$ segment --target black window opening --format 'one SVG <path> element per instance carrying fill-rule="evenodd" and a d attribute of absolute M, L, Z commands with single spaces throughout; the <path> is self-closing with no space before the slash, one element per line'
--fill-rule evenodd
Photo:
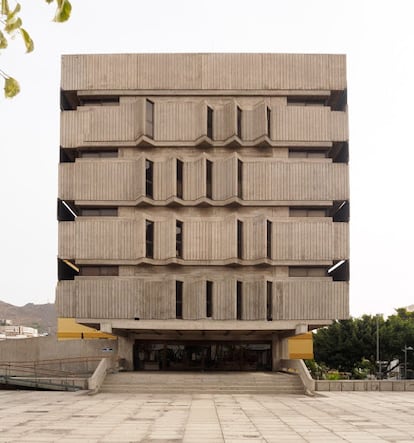
<path fill-rule="evenodd" d="M 153 171 L 154 167 L 153 166 L 153 162 L 147 159 L 145 160 L 146 188 L 146 196 L 150 198 L 153 198 Z"/>
<path fill-rule="evenodd" d="M 212 318 L 213 316 L 213 282 L 211 281 L 206 281 L 206 317 L 208 318 Z"/>
<path fill-rule="evenodd" d="M 268 321 L 271 321 L 273 316 L 272 294 L 272 282 L 268 281 L 267 282 L 267 303 L 266 305 L 267 317 L 266 317 Z"/>
<path fill-rule="evenodd" d="M 145 223 L 146 229 L 146 258 L 153 258 L 154 256 L 153 250 L 154 228 L 154 222 L 148 220 L 147 219 Z"/>
<path fill-rule="evenodd" d="M 183 222 L 177 220 L 176 223 L 176 257 L 179 258 L 183 258 Z"/>
<path fill-rule="evenodd" d="M 243 172 L 243 164 L 241 160 L 238 160 L 237 165 L 237 194 L 238 198 L 242 199 L 243 195 L 242 194 Z"/>
<path fill-rule="evenodd" d="M 237 257 L 238 259 L 242 259 L 243 257 L 243 225 L 242 221 L 238 220 L 237 223 Z"/>
<path fill-rule="evenodd" d="M 206 160 L 206 197 L 212 199 L 212 172 L 213 164 L 210 160 Z"/>
<path fill-rule="evenodd" d="M 146 135 L 151 138 L 154 138 L 154 103 L 151 101 L 147 99 L 146 102 Z"/>
<path fill-rule="evenodd" d="M 242 111 L 240 107 L 237 107 L 237 137 L 241 139 L 242 137 Z"/>
<path fill-rule="evenodd" d="M 78 215 L 77 209 L 73 201 L 66 201 L 59 199 L 57 199 L 57 217 L 58 221 L 74 221 Z"/>
<path fill-rule="evenodd" d="M 119 266 L 102 265 L 100 266 L 80 266 L 79 276 L 119 276 Z"/>
<path fill-rule="evenodd" d="M 182 161 L 177 159 L 176 164 L 176 188 L 177 197 L 182 199 L 183 197 L 183 163 Z"/>
<path fill-rule="evenodd" d="M 86 97 L 79 97 L 79 105 L 82 106 L 116 106 L 120 104 L 120 97 L 118 96 L 90 96 Z"/>
<path fill-rule="evenodd" d="M 213 109 L 209 107 L 207 107 L 207 137 L 210 137 L 208 138 L 213 139 Z"/>
<path fill-rule="evenodd" d="M 72 261 L 68 260 L 64 260 L 58 259 L 57 263 L 58 279 L 59 281 L 66 280 L 74 280 L 79 274 L 79 269 Z"/>
<path fill-rule="evenodd" d="M 271 133 L 271 110 L 268 106 L 266 109 L 267 127 L 267 135 L 270 139 Z"/>
<path fill-rule="evenodd" d="M 178 319 L 182 319 L 183 317 L 183 282 L 179 281 L 176 281 L 176 318 Z"/>
<path fill-rule="evenodd" d="M 117 158 L 118 156 L 118 149 L 109 149 L 107 150 L 80 150 L 78 153 L 79 158 Z"/>
<path fill-rule="evenodd" d="M 118 208 L 114 207 L 111 207 L 107 208 L 80 208 L 79 211 L 79 215 L 82 216 L 97 217 L 101 217 L 118 216 Z"/>
<path fill-rule="evenodd" d="M 237 281 L 236 291 L 236 314 L 237 320 L 241 320 L 242 318 L 242 283 L 241 281 Z"/>
<path fill-rule="evenodd" d="M 272 222 L 268 220 L 266 226 L 266 255 L 268 259 L 271 259 L 272 257 Z"/>

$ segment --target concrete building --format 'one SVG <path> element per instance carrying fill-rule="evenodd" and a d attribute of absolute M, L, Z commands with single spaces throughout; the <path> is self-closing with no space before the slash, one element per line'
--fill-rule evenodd
<path fill-rule="evenodd" d="M 58 206 L 59 234 L 57 304 L 58 316 L 119 336 L 119 354 L 128 369 L 277 369 L 279 360 L 288 356 L 287 338 L 348 317 L 349 239 L 348 130 L 345 55 L 256 54 L 127 54 L 119 55 L 69 55 L 62 58 L 61 127 Z"/>

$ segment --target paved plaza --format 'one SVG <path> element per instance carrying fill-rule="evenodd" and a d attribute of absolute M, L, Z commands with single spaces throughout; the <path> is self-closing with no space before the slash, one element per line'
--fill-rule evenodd
<path fill-rule="evenodd" d="M 99 394 L 91 396 L 84 392 L 67 393 L 63 392 L 0 391 L 0 442 L 145 442 L 149 443 L 184 442 L 192 443 L 235 442 L 323 442 L 414 442 L 414 392 L 356 392 L 326 393 L 312 397 L 297 395 L 273 395 L 153 394 Z"/>

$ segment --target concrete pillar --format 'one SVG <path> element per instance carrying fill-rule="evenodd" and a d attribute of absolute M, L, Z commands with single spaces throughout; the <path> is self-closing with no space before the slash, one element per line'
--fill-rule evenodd
<path fill-rule="evenodd" d="M 134 339 L 128 335 L 126 336 L 118 336 L 118 360 L 120 369 L 131 371 L 134 369 L 133 362 L 133 351 Z"/>
<path fill-rule="evenodd" d="M 280 349 L 280 339 L 277 333 L 272 333 L 272 371 L 276 371 L 279 369 L 280 365 L 281 356 Z"/>

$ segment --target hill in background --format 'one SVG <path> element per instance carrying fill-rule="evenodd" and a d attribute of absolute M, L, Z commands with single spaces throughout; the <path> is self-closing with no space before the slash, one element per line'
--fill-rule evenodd
<path fill-rule="evenodd" d="M 55 305 L 50 303 L 44 304 L 37 304 L 29 303 L 21 307 L 10 304 L 0 301 L 0 320 L 11 320 L 13 325 L 27 326 L 37 328 L 41 332 L 48 332 L 52 334 L 56 334 L 57 324 L 57 319 Z"/>

